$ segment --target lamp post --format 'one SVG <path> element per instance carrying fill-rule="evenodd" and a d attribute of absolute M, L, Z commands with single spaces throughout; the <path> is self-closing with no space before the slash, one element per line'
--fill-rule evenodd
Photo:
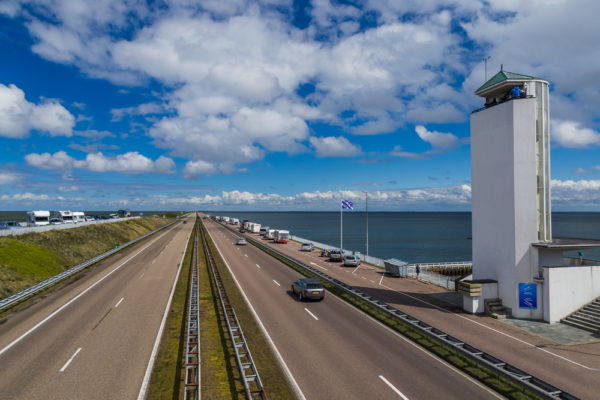
<path fill-rule="evenodd" d="M 362 191 L 365 193 L 366 199 L 366 255 L 368 258 L 369 254 L 368 237 L 368 192 L 366 191 Z"/>

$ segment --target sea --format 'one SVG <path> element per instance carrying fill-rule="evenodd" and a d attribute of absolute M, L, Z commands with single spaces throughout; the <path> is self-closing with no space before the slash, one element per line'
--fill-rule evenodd
<path fill-rule="evenodd" d="M 368 212 L 368 255 L 384 259 L 395 258 L 411 263 L 467 261 L 472 260 L 471 221 L 471 212 Z M 287 229 L 292 234 L 306 239 L 340 247 L 340 212 L 249 212 L 211 211 L 210 215 L 218 215 L 244 219 L 277 229 Z M 592 239 L 600 239 L 600 213 L 586 212 L 553 212 L 552 217 L 553 237 L 574 237 Z M 355 211 L 343 211 L 343 245 L 345 249 L 367 254 L 367 232 L 366 228 L 367 216 L 365 212 Z M 10 220 L 25 221 L 26 211 L 0 212 L 0 220 Z M 600 260 L 600 249 L 584 250 L 583 259 Z M 85 215 L 102 215 L 111 213 L 102 211 L 87 211 Z M 564 252 L 566 256 L 578 257 L 577 252 Z M 145 215 L 160 213 L 153 211 L 143 211 Z"/>

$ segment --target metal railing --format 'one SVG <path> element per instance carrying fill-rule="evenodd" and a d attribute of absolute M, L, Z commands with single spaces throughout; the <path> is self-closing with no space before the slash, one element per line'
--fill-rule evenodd
<path fill-rule="evenodd" d="M 20 302 L 59 282 L 84 269 L 137 242 L 151 235 L 176 223 L 177 220 L 156 229 L 135 239 L 117 247 L 99 255 L 78 265 L 68 269 L 56 275 L 8 297 L 0 300 L 0 311 L 3 311 L 8 308 L 15 305 Z"/>
<path fill-rule="evenodd" d="M 201 399 L 201 375 L 200 352 L 200 331 L 198 277 L 198 229 L 196 224 L 195 230 L 193 254 L 194 254 L 191 272 L 190 287 L 190 294 L 188 307 L 186 339 L 185 367 L 184 400 L 197 400 Z"/>
<path fill-rule="evenodd" d="M 247 399 L 259 398 L 265 400 L 267 399 L 261 380 L 244 337 L 243 332 L 225 289 L 218 269 L 211 251 L 208 245 L 205 234 L 204 229 L 200 228 L 204 245 L 204 251 L 214 279 L 223 313 L 224 313 L 230 337 L 233 343 L 237 363 L 243 382 Z"/>
<path fill-rule="evenodd" d="M 372 296 L 366 294 L 341 281 L 280 252 L 246 235 L 247 240 L 259 248 L 276 255 L 304 269 L 357 298 L 368 303 L 393 318 L 400 320 L 413 327 L 426 336 L 455 350 L 476 363 L 489 369 L 525 390 L 547 399 L 561 399 L 576 400 L 576 397 L 542 380 L 464 342 L 388 304 Z M 234 230 L 229 229 L 237 235 L 240 235 Z"/>

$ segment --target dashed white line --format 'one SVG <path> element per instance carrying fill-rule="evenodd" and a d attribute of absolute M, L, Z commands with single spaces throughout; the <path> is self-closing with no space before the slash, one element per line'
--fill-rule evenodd
<path fill-rule="evenodd" d="M 256 267 L 260 269 L 261 268 L 260 265 L 256 264 L 255 263 Z"/>
<path fill-rule="evenodd" d="M 361 276 L 361 278 L 367 280 L 367 278 L 365 276 Z"/>
<path fill-rule="evenodd" d="M 247 256 L 249 255 L 245 254 L 244 253 L 245 257 L 249 257 Z"/>
<path fill-rule="evenodd" d="M 276 280 L 273 280 L 273 281 L 276 285 L 281 286 Z"/>
<path fill-rule="evenodd" d="M 359 269 L 360 265 L 356 265 L 358 266 L 353 270 L 352 274 L 356 274 L 354 273 Z"/>
<path fill-rule="evenodd" d="M 397 394 L 403 399 L 405 400 L 409 400 L 407 397 L 394 386 L 384 377 L 381 375 L 379 375 L 379 378 L 385 383 Z"/>
<path fill-rule="evenodd" d="M 328 270 L 328 269 L 317 264 L 313 262 L 310 262 L 311 265 L 314 265 L 324 270 Z"/>
<path fill-rule="evenodd" d="M 372 280 L 368 280 L 372 283 L 374 283 L 376 282 Z"/>
<path fill-rule="evenodd" d="M 60 372 L 64 372 L 64 371 L 69 365 L 77 355 L 82 349 L 81 347 L 79 348 L 78 348 L 68 361 L 67 361 L 59 371 Z"/>
<path fill-rule="evenodd" d="M 306 312 L 316 320 L 319 320 L 313 313 L 306 308 L 304 308 Z"/>
<path fill-rule="evenodd" d="M 119 308 L 118 307 L 124 299 L 125 298 L 122 298 L 116 303 L 115 308 Z"/>
<path fill-rule="evenodd" d="M 379 283 L 380 286 L 382 283 L 382 281 L 385 275 L 383 272 Z"/>
<path fill-rule="evenodd" d="M 141 279 L 143 277 L 145 273 L 142 273 L 140 276 Z"/>

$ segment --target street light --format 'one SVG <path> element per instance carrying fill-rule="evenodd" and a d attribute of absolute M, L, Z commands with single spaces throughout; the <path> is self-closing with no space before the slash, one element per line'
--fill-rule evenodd
<path fill-rule="evenodd" d="M 368 237 L 368 192 L 366 191 L 361 191 L 365 193 L 366 199 L 366 255 L 368 258 L 369 254 Z"/>

